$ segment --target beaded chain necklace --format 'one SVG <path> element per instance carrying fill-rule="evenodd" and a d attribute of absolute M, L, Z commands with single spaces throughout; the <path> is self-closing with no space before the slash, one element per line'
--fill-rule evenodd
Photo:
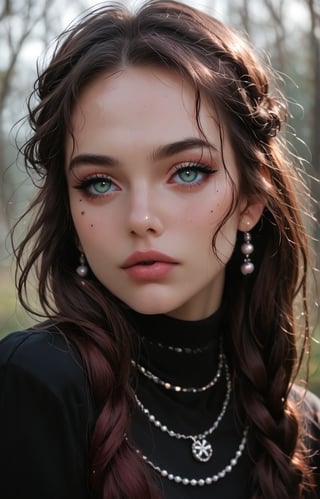
<path fill-rule="evenodd" d="M 179 385 L 175 385 L 162 379 L 140 364 L 132 360 L 132 364 L 137 370 L 142 375 L 156 384 L 161 386 L 167 390 L 184 393 L 201 393 L 214 387 L 220 378 L 223 368 L 225 372 L 226 386 L 226 393 L 221 410 L 217 418 L 209 428 L 201 433 L 194 435 L 189 435 L 170 429 L 164 424 L 153 414 L 150 411 L 135 394 L 136 403 L 141 412 L 146 416 L 151 424 L 172 438 L 192 441 L 191 451 L 194 458 L 198 461 L 203 462 L 207 462 L 211 459 L 213 452 L 212 445 L 206 438 L 214 432 L 218 427 L 227 409 L 231 396 L 231 381 L 230 370 L 223 351 L 221 339 L 220 343 L 219 362 L 217 371 L 213 379 L 205 385 L 200 387 L 183 387 Z M 214 475 L 201 478 L 195 478 L 185 477 L 175 474 L 156 464 L 138 449 L 135 450 L 149 466 L 162 477 L 181 485 L 201 486 L 210 485 L 227 476 L 237 464 L 244 451 L 247 441 L 248 427 L 246 427 L 243 432 L 240 442 L 236 450 L 234 455 L 230 460 L 227 465 Z M 159 343 L 152 343 L 157 347 L 163 349 L 165 348 L 176 353 L 196 353 L 188 348 L 187 350 L 183 347 L 170 346 Z M 204 351 L 202 347 L 197 353 Z"/>
<path fill-rule="evenodd" d="M 172 390 L 176 392 L 189 393 L 198 393 L 203 392 L 214 387 L 220 378 L 225 358 L 221 348 L 220 348 L 218 369 L 213 379 L 205 385 L 200 387 L 183 387 L 179 385 L 175 385 L 169 382 L 163 380 L 140 364 L 132 360 L 131 362 L 134 367 L 143 375 L 150 380 L 157 384 L 163 386 L 167 390 Z"/>
<path fill-rule="evenodd" d="M 205 437 L 212 434 L 218 427 L 227 409 L 231 394 L 231 384 L 229 367 L 225 361 L 225 371 L 227 387 L 226 395 L 220 412 L 217 418 L 213 423 L 210 428 L 199 434 L 195 435 L 188 435 L 180 433 L 168 428 L 167 425 L 162 424 L 144 405 L 135 394 L 135 398 L 138 406 L 143 413 L 147 416 L 149 421 L 157 428 L 159 428 L 162 432 L 166 433 L 172 438 L 188 440 L 192 440 L 192 454 L 197 461 L 204 462 L 209 461 L 213 453 L 212 446 Z"/>
<path fill-rule="evenodd" d="M 247 443 L 247 438 L 248 428 L 245 428 L 243 432 L 241 441 L 234 455 L 226 466 L 216 474 L 198 479 L 194 478 L 184 477 L 174 474 L 163 468 L 162 468 L 154 463 L 146 456 L 137 449 L 135 450 L 142 458 L 145 462 L 164 478 L 179 484 L 185 485 L 198 486 L 211 485 L 221 479 L 225 477 L 237 464 L 239 460 L 242 455 Z"/>

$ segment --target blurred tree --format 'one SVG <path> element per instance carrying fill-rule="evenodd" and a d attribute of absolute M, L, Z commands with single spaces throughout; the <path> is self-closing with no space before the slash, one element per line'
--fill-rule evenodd
<path fill-rule="evenodd" d="M 249 37 L 250 37 L 250 27 L 251 29 L 250 22 L 250 17 L 249 4 L 249 0 L 243 0 L 243 3 L 241 11 L 240 10 L 241 21 L 243 28 Z"/>
<path fill-rule="evenodd" d="M 231 21 L 236 27 L 246 32 L 254 44 L 262 50 L 271 60 L 272 66 L 277 70 L 282 90 L 289 100 L 290 117 L 288 132 L 288 137 L 293 153 L 302 158 L 306 159 L 311 164 L 306 167 L 309 173 L 316 178 L 320 179 L 320 30 L 320 0 L 228 0 L 227 21 Z M 316 181 L 311 182 L 311 188 L 315 202 L 315 216 L 320 223 L 320 183 Z M 320 240 L 319 227 L 316 236 Z"/>
<path fill-rule="evenodd" d="M 277 67 L 279 71 L 284 72 L 286 71 L 286 28 L 284 20 L 285 10 L 285 0 L 276 0 L 276 6 L 273 0 L 265 0 L 265 5 L 266 5 L 273 28 L 275 35 L 275 43 L 276 51 L 274 52 L 273 63 Z"/>
<path fill-rule="evenodd" d="M 16 170 L 7 167 L 13 159 L 10 160 L 9 155 L 10 150 L 8 138 L 8 114 L 11 114 L 12 97 L 15 93 L 14 82 L 21 53 L 27 42 L 31 40 L 35 35 L 35 28 L 40 21 L 46 18 L 46 14 L 49 6 L 50 0 L 44 0 L 40 5 L 38 0 L 26 0 L 22 2 L 18 0 L 5 0 L 4 4 L 1 9 L 0 20 L 1 51 L 2 55 L 0 69 L 0 180 L 0 229 L 3 225 L 0 236 L 6 233 L 9 227 L 10 214 L 10 209 L 15 204 L 9 201 L 12 195 L 12 186 L 15 182 L 14 174 Z M 18 92 L 22 92 L 21 87 Z"/>
<path fill-rule="evenodd" d="M 312 98 L 313 104 L 310 110 L 311 134 L 311 138 L 310 142 L 312 157 L 312 163 L 315 171 L 315 175 L 320 179 L 320 2 L 317 0 L 306 0 L 309 10 L 311 23 L 310 36 L 310 50 L 311 54 L 310 63 L 310 69 L 311 79 L 313 83 L 312 87 Z M 319 183 L 314 183 L 314 195 L 317 202 L 317 218 L 320 222 L 320 188 Z"/>
<path fill-rule="evenodd" d="M 2 11 L 1 10 L 0 17 L 0 21 L 4 18 L 10 15 L 11 13 L 11 0 L 5 0 Z"/>

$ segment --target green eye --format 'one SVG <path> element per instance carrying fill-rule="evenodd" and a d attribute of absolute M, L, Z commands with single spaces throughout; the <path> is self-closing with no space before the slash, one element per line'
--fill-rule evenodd
<path fill-rule="evenodd" d="M 199 173 L 197 170 L 193 169 L 185 169 L 179 172 L 178 171 L 178 175 L 181 180 L 186 183 L 189 183 L 194 182 L 197 178 L 199 174 Z"/>
<path fill-rule="evenodd" d="M 204 164 L 195 162 L 183 162 L 175 167 L 176 171 L 172 178 L 173 182 L 182 186 L 185 185 L 200 185 L 206 181 L 210 175 L 215 174 L 216 170 Z"/>
<path fill-rule="evenodd" d="M 107 180 L 102 180 L 93 182 L 91 187 L 93 192 L 97 194 L 104 194 L 108 192 L 110 190 L 112 183 L 111 181 L 106 179 Z"/>
<path fill-rule="evenodd" d="M 112 179 L 101 175 L 94 175 L 96 176 L 83 179 L 79 184 L 74 187 L 84 192 L 88 197 L 97 198 L 105 196 L 110 194 L 119 189 Z"/>

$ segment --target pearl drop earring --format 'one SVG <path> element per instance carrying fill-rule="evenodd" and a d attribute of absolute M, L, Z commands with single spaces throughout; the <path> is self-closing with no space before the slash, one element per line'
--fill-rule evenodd
<path fill-rule="evenodd" d="M 253 263 L 251 260 L 250 256 L 253 252 L 254 251 L 254 247 L 252 243 L 251 242 L 251 235 L 249 232 L 245 232 L 244 235 L 244 242 L 241 246 L 241 251 L 244 255 L 244 259 L 242 264 L 240 268 L 241 272 L 243 275 L 247 275 L 253 273 L 255 268 Z"/>
<path fill-rule="evenodd" d="M 88 273 L 88 268 L 86 264 L 85 263 L 85 258 L 83 253 L 81 253 L 80 256 L 79 261 L 80 259 L 80 264 L 76 269 L 77 274 L 81 277 L 86 277 Z"/>

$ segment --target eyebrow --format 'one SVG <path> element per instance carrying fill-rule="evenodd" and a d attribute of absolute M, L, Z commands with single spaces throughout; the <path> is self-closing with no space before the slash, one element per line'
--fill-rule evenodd
<path fill-rule="evenodd" d="M 205 149 L 209 149 L 210 151 L 217 152 L 217 148 L 205 139 L 191 137 L 178 141 L 160 146 L 153 151 L 151 156 L 154 161 L 164 159 L 184 151 L 198 148 Z M 111 156 L 86 153 L 84 154 L 80 154 L 72 158 L 69 165 L 69 170 L 73 169 L 77 166 L 90 164 L 98 166 L 111 167 L 119 165 L 119 161 Z"/>
<path fill-rule="evenodd" d="M 71 172 L 75 167 L 83 165 L 88 165 L 88 164 L 92 165 L 108 167 L 109 166 L 115 166 L 120 163 L 115 159 L 110 156 L 86 153 L 84 154 L 80 154 L 72 158 L 70 162 L 68 167 Z"/>
<path fill-rule="evenodd" d="M 216 152 L 217 148 L 212 144 L 206 140 L 200 138 L 196 138 L 190 137 L 192 138 L 187 138 L 183 140 L 171 143 L 158 147 L 152 154 L 152 158 L 156 160 L 163 159 L 174 155 L 180 152 L 192 149 L 199 148 L 203 149 L 203 148 L 211 150 Z"/>

